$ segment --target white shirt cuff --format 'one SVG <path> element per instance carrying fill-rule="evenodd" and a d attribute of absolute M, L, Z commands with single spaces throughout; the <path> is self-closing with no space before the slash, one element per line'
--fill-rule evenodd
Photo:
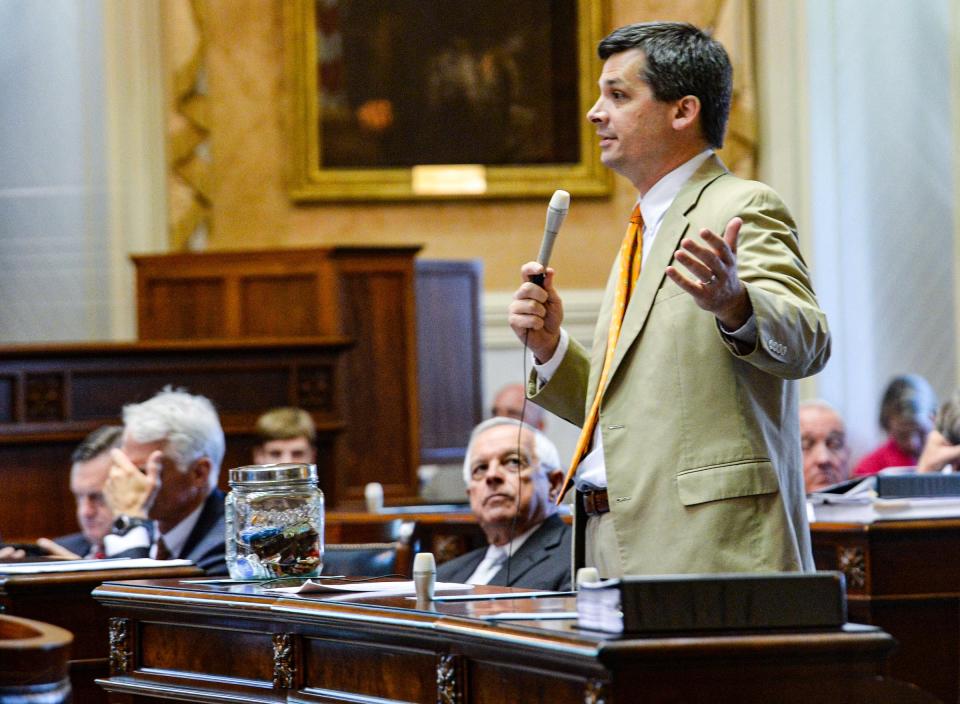
<path fill-rule="evenodd" d="M 532 351 L 530 354 L 533 361 L 533 367 L 536 372 L 538 381 L 541 386 L 547 383 L 551 377 L 555 374 L 561 363 L 567 351 L 569 344 L 569 336 L 565 329 L 561 328 L 560 333 L 560 339 L 557 347 L 551 359 L 539 365 L 533 356 Z"/>
<path fill-rule="evenodd" d="M 125 535 L 107 534 L 104 538 L 104 550 L 108 557 L 112 557 L 118 554 L 137 548 L 149 548 L 151 544 L 150 536 L 146 528 L 142 526 L 132 527 Z"/>

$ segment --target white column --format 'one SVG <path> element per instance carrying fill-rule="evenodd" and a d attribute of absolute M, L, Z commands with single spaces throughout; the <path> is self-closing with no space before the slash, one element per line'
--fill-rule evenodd
<path fill-rule="evenodd" d="M 168 250 L 164 138 L 165 106 L 160 32 L 162 25 L 159 0 L 102 0 L 104 19 L 104 78 L 106 101 L 106 138 L 108 155 L 110 270 L 109 282 L 111 305 L 110 318 L 112 338 L 135 338 L 135 296 L 133 270 L 129 257 L 130 253 L 158 253 Z"/>

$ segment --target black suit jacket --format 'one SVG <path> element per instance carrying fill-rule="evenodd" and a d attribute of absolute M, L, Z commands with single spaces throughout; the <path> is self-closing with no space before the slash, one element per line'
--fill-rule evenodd
<path fill-rule="evenodd" d="M 188 537 L 181 552 L 174 558 L 190 560 L 209 575 L 224 575 L 228 573 L 225 556 L 225 522 L 224 493 L 216 487 L 206 499 L 197 522 Z M 117 555 L 115 557 L 149 557 L 149 547 L 131 549 Z"/>
<path fill-rule="evenodd" d="M 540 526 L 523 544 L 512 557 L 510 563 L 510 582 L 506 581 L 506 566 L 501 567 L 488 584 L 492 585 L 560 591 L 571 590 L 571 528 L 565 524 L 559 515 L 554 514 L 545 520 Z M 470 577 L 485 555 L 487 547 L 482 547 L 438 566 L 437 580 L 447 582 L 463 582 Z"/>
<path fill-rule="evenodd" d="M 72 552 L 82 558 L 86 556 L 91 549 L 91 545 L 81 532 L 74 533 L 58 537 L 53 539 L 54 542 Z"/>

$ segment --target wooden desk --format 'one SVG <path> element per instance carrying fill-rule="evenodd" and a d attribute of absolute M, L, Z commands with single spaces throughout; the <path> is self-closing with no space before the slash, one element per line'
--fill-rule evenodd
<path fill-rule="evenodd" d="M 75 635 L 71 650 L 70 676 L 74 699 L 77 704 L 83 704 L 107 701 L 102 690 L 93 683 L 95 679 L 106 675 L 108 667 L 107 611 L 90 597 L 93 589 L 108 579 L 144 579 L 154 577 L 202 577 L 202 571 L 192 566 L 182 567 L 91 571 L 48 574 L 0 574 L 0 610 L 5 614 L 45 622 L 65 629 Z"/>
<path fill-rule="evenodd" d="M 884 661 L 895 644 L 890 636 L 873 627 L 852 625 L 826 632 L 617 639 L 576 629 L 572 621 L 493 623 L 479 618 L 494 610 L 572 610 L 572 598 L 439 604 L 430 610 L 415 610 L 412 601 L 401 597 L 337 602 L 320 598 L 302 599 L 267 596 L 254 586 L 209 587 L 166 580 L 103 584 L 93 594 L 111 613 L 111 677 L 101 681 L 113 702 L 216 701 L 331 703 L 439 702 L 443 704 L 579 703 L 684 702 L 934 702 L 918 689 L 884 678 Z M 517 591 L 491 587 L 478 587 L 478 592 Z"/>
<path fill-rule="evenodd" d="M 960 702 L 960 519 L 888 521 L 870 523 L 814 523 L 811 528 L 817 568 L 843 571 L 847 582 L 849 619 L 879 626 L 896 638 L 900 645 L 890 661 L 891 675 L 915 683 L 947 702 Z"/>

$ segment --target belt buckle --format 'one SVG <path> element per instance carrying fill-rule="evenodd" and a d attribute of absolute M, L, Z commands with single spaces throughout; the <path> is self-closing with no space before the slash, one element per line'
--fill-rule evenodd
<path fill-rule="evenodd" d="M 596 504 L 595 496 L 603 490 L 592 490 L 587 492 L 582 492 L 584 510 L 587 515 L 593 517 L 600 516 L 601 512 Z"/>

